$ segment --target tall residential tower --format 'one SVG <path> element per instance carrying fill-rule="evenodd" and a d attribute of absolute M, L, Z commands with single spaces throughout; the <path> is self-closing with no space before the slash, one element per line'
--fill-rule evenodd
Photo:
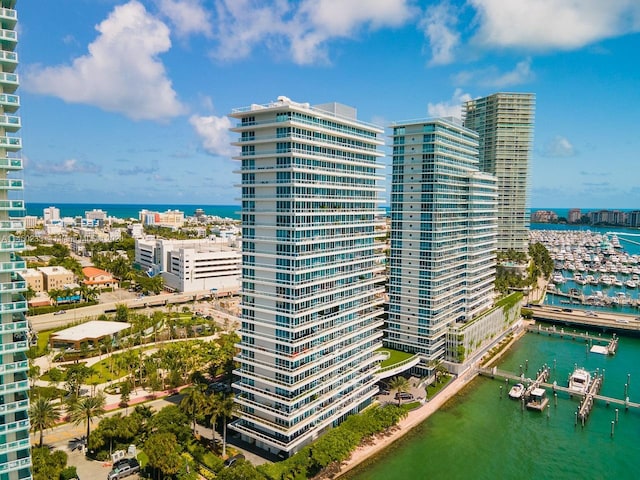
<path fill-rule="evenodd" d="M 393 123 L 393 167 L 391 205 L 391 245 L 389 289 L 389 308 L 385 345 L 392 348 L 420 354 L 421 361 L 417 368 L 422 376 L 431 373 L 435 365 L 446 358 L 447 334 L 453 324 L 471 321 L 475 316 L 492 306 L 495 274 L 496 203 L 497 197 L 495 177 L 478 169 L 478 135 L 455 121 L 446 119 Z"/>
<path fill-rule="evenodd" d="M 335 103 L 312 106 L 280 97 L 276 102 L 234 110 L 230 116 L 239 122 L 232 130 L 240 134 L 239 140 L 242 181 L 242 325 L 236 374 L 241 378 L 234 385 L 240 393 L 237 399 L 242 408 L 241 418 L 231 425 L 246 440 L 274 453 L 292 454 L 316 438 L 322 432 L 368 405 L 376 391 L 374 373 L 378 366 L 376 351 L 381 345 L 384 259 L 375 241 L 380 224 L 377 218 L 381 178 L 378 174 L 382 129 L 357 120 L 355 109 Z"/>
<path fill-rule="evenodd" d="M 530 93 L 497 93 L 490 96 L 469 101 L 464 105 L 464 126 L 479 133 L 479 150 L 480 170 L 496 175 L 498 182 L 498 251 L 504 251 L 512 249 L 521 252 L 527 252 L 529 223 L 528 185 L 532 148 L 534 124 L 535 95 Z"/>
<path fill-rule="evenodd" d="M 14 198 L 22 194 L 23 180 L 11 176 L 15 172 L 20 172 L 23 167 L 19 152 L 21 148 L 21 140 L 16 133 L 21 127 L 20 117 L 15 114 L 20 104 L 19 98 L 15 93 L 19 83 L 18 76 L 14 73 L 18 65 L 17 48 L 17 14 L 15 8 L 16 0 L 1 0 L 0 17 L 1 26 L 0 35 L 0 120 L 0 229 L 2 236 L 0 243 L 0 360 L 1 367 L 0 372 L 0 417 L 3 428 L 0 434 L 0 480 L 32 479 L 30 469 L 31 464 L 29 435 L 30 425 L 28 415 L 29 402 L 28 398 L 29 386 L 27 376 L 29 366 L 26 354 L 28 347 L 28 323 L 25 317 L 27 303 L 22 295 L 27 289 L 26 283 L 17 273 L 26 269 L 26 264 L 15 253 L 25 248 L 24 241 L 15 238 L 12 233 L 23 228 L 23 221 L 12 217 L 24 213 L 24 200 Z"/>

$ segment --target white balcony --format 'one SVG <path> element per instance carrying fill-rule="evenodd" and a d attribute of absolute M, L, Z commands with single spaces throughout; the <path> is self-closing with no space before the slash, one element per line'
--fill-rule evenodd
<path fill-rule="evenodd" d="M 0 416 L 11 412 L 20 411 L 28 411 L 29 407 L 29 399 L 25 399 L 14 402 L 8 403 L 0 405 Z M 0 453 L 1 451 L 1 445 L 0 447 Z"/>
<path fill-rule="evenodd" d="M 17 293 L 26 291 L 28 289 L 27 282 L 20 280 L 22 281 L 8 282 L 0 283 L 0 293 L 6 293 L 8 292 Z"/>
<path fill-rule="evenodd" d="M 4 29 L 0 29 L 0 42 L 2 42 L 4 46 L 5 45 L 14 45 L 16 44 L 18 40 L 18 36 L 16 31 L 14 30 Z"/>
<path fill-rule="evenodd" d="M 0 20 L 4 24 L 10 26 L 14 26 L 17 21 L 17 11 L 13 9 L 9 8 L 0 8 Z"/>
<path fill-rule="evenodd" d="M 13 73 L 18 65 L 18 55 L 16 52 L 6 51 L 0 51 L 0 64 L 3 68 L 3 71 Z"/>
<path fill-rule="evenodd" d="M 27 419 L 0 425 L 0 434 L 5 434 L 17 431 L 24 430 L 28 430 L 30 427 L 30 423 L 28 419 Z"/>
<path fill-rule="evenodd" d="M 16 73 L 0 72 L 0 85 L 2 85 L 4 93 L 9 93 L 11 94 L 15 92 L 19 85 L 19 77 Z"/>
<path fill-rule="evenodd" d="M 13 113 L 20 108 L 20 97 L 17 95 L 13 95 L 2 93 L 0 96 L 0 104 L 3 108 L 4 112 L 9 113 Z"/>
<path fill-rule="evenodd" d="M 23 230 L 24 228 L 24 222 L 21 220 L 8 220 L 6 221 L 0 221 L 0 232 Z M 0 185 L 0 190 L 2 190 L 1 186 Z"/>
<path fill-rule="evenodd" d="M 0 374 L 9 373 L 27 372 L 29 368 L 28 359 L 23 361 L 15 362 L 5 364 L 0 366 Z"/>
<path fill-rule="evenodd" d="M 0 169 L 11 170 L 22 170 L 24 166 L 22 158 L 15 158 L 5 157 L 0 159 Z M 0 99 L 2 97 L 0 94 Z"/>
<path fill-rule="evenodd" d="M 0 344 L 0 353 L 15 352 L 25 352 L 29 350 L 29 346 L 27 340 L 22 341 Z M 26 388 L 28 389 L 28 385 Z"/>
<path fill-rule="evenodd" d="M 29 448 L 30 446 L 30 438 L 24 439 L 12 442 L 0 444 L 0 454 L 4 454 Z"/>
<path fill-rule="evenodd" d="M 17 137 L 0 136 L 0 148 L 4 148 L 10 151 L 16 151 L 22 148 L 21 138 Z"/>
<path fill-rule="evenodd" d="M 0 252 L 13 252 L 20 251 L 24 250 L 26 245 L 24 240 L 14 240 L 12 241 L 8 241 L 0 242 Z M 0 210 L 2 205 L 2 203 L 0 200 Z"/>
<path fill-rule="evenodd" d="M 0 303 L 0 313 L 26 312 L 28 309 L 27 302 L 23 300 L 20 301 L 4 303 Z"/>
<path fill-rule="evenodd" d="M 0 333 L 15 332 L 21 331 L 26 332 L 28 329 L 28 323 L 26 320 L 22 320 L 16 322 L 0 324 Z M 1 364 L 0 367 L 1 369 Z"/>
<path fill-rule="evenodd" d="M 29 384 L 28 380 L 22 380 L 24 381 L 13 382 L 1 385 L 0 386 L 0 393 L 1 395 L 29 390 Z"/>
<path fill-rule="evenodd" d="M 30 456 L 22 459 L 12 461 L 0 464 L 0 473 L 6 473 L 23 469 L 27 468 L 31 466 L 31 460 Z"/>
<path fill-rule="evenodd" d="M 0 190 L 22 190 L 24 187 L 24 183 L 22 179 L 2 179 L 0 182 Z M 2 137 L 0 137 L 1 142 Z"/>
<path fill-rule="evenodd" d="M 14 132 L 18 131 L 21 127 L 21 119 L 19 116 L 9 115 L 0 115 L 0 127 L 3 127 L 5 130 L 5 132 Z"/>

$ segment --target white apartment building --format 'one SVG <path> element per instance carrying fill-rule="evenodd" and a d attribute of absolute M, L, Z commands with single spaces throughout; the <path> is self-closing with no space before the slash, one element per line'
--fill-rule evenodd
<path fill-rule="evenodd" d="M 139 220 L 143 225 L 167 227 L 172 228 L 179 228 L 183 226 L 185 222 L 185 217 L 184 212 L 177 210 L 168 210 L 164 212 L 151 211 L 144 209 L 139 212 Z"/>
<path fill-rule="evenodd" d="M 24 230 L 23 220 L 16 218 L 24 213 L 23 180 L 15 177 L 21 175 L 23 164 L 20 154 L 22 143 L 18 132 L 21 127 L 21 117 L 16 113 L 20 106 L 20 97 L 15 93 L 19 85 L 17 48 L 18 34 L 16 0 L 0 0 L 0 21 L 2 34 L 0 44 L 0 229 L 3 239 L 0 243 L 0 355 L 0 383 L 2 387 L 0 394 L 0 423 L 2 427 L 0 434 L 0 479 L 5 480 L 32 479 L 31 473 L 29 403 L 29 382 L 28 377 L 29 363 L 26 354 L 29 348 L 27 337 L 28 322 L 25 316 L 27 303 L 22 294 L 27 290 L 27 284 L 19 274 L 26 269 L 26 263 L 16 253 L 25 250 L 25 242 L 13 236 L 12 232 Z"/>
<path fill-rule="evenodd" d="M 60 216 L 60 211 L 58 207 L 51 206 L 43 209 L 43 219 L 45 224 L 54 223 L 60 221 L 61 217 Z"/>
<path fill-rule="evenodd" d="M 497 93 L 490 96 L 469 101 L 464 106 L 464 126 L 479 133 L 479 150 L 480 170 L 496 176 L 498 183 L 498 238 L 497 249 L 501 251 L 514 250 L 526 253 L 528 249 L 528 235 L 530 222 L 529 207 L 529 182 L 533 140 L 535 101 L 535 94 L 527 93 Z"/>
<path fill-rule="evenodd" d="M 478 135 L 454 120 L 434 119 L 393 123 L 393 163 L 391 209 L 391 239 L 388 320 L 386 330 L 385 345 L 391 348 L 420 354 L 421 362 L 416 368 L 421 375 L 429 375 L 436 363 L 445 359 L 447 330 L 457 322 L 466 322 L 493 305 L 494 296 L 496 232 L 496 206 L 497 194 L 495 177 L 478 170 Z"/>
<path fill-rule="evenodd" d="M 381 346 L 384 260 L 376 244 L 380 186 L 381 128 L 357 120 L 355 109 L 335 103 L 312 106 L 280 97 L 276 102 L 236 109 L 229 115 L 239 123 L 231 131 L 238 132 L 242 180 L 242 325 L 236 374 L 241 378 L 233 386 L 240 392 L 236 399 L 242 409 L 239 419 L 230 425 L 243 439 L 272 452 L 290 455 L 318 437 L 323 432 L 369 405 L 377 390 L 374 375 L 380 359 L 375 351 Z"/>
<path fill-rule="evenodd" d="M 229 247 L 227 242 L 201 239 L 190 240 L 136 239 L 135 246 L 135 262 L 151 275 L 162 275 L 166 287 L 179 292 L 189 292 L 210 291 L 214 289 L 219 292 L 236 292 L 240 290 L 241 263 L 242 257 L 238 251 Z"/>

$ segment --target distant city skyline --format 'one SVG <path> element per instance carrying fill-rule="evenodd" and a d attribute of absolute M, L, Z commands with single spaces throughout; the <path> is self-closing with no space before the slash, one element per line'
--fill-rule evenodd
<path fill-rule="evenodd" d="M 405 119 L 460 115 L 462 102 L 499 91 L 534 92 L 537 98 L 530 195 L 532 208 L 640 208 L 640 189 L 633 175 L 640 139 L 635 131 L 635 111 L 640 99 L 636 83 L 640 68 L 634 59 L 640 32 L 640 4 L 621 0 L 581 4 L 568 0 L 498 2 L 489 0 L 427 2 L 406 0 L 343 0 L 235 2 L 216 0 L 61 0 L 57 2 L 25 2 L 20 5 L 19 45 L 25 169 L 25 201 L 31 202 L 175 204 L 238 204 L 240 180 L 229 128 L 235 123 L 227 116 L 234 106 L 274 100 L 280 95 L 317 104 L 335 100 L 358 109 L 358 118 L 385 127 Z M 386 144 L 386 177 L 391 175 L 390 145 Z M 383 198 L 390 204 L 389 181 Z"/>

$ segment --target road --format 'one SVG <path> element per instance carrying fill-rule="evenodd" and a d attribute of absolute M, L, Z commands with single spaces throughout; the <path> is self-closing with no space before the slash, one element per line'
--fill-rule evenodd
<path fill-rule="evenodd" d="M 58 314 L 52 313 L 33 316 L 28 317 L 35 332 L 48 330 L 76 323 L 82 320 L 90 319 L 94 319 L 103 314 L 110 311 L 114 311 L 119 304 L 125 304 L 132 309 L 143 309 L 164 308 L 168 305 L 177 304 L 184 304 L 192 302 L 197 298 L 201 299 L 205 296 L 210 296 L 212 292 L 206 291 L 192 292 L 186 294 L 174 294 L 164 293 L 159 295 L 147 296 L 140 298 L 124 298 L 120 300 L 115 300 L 84 307 L 68 310 L 63 314 Z M 237 321 L 237 318 L 215 307 L 216 314 L 231 321 Z M 209 302 L 209 310 L 213 309 L 215 301 Z M 200 304 L 203 300 L 199 300 Z"/>
<path fill-rule="evenodd" d="M 629 315 L 599 311 L 592 315 L 587 314 L 588 310 L 547 306 L 530 305 L 533 311 L 533 318 L 536 320 L 547 321 L 589 328 L 617 331 L 621 333 L 636 334 L 640 334 L 640 317 L 633 315 Z"/>

